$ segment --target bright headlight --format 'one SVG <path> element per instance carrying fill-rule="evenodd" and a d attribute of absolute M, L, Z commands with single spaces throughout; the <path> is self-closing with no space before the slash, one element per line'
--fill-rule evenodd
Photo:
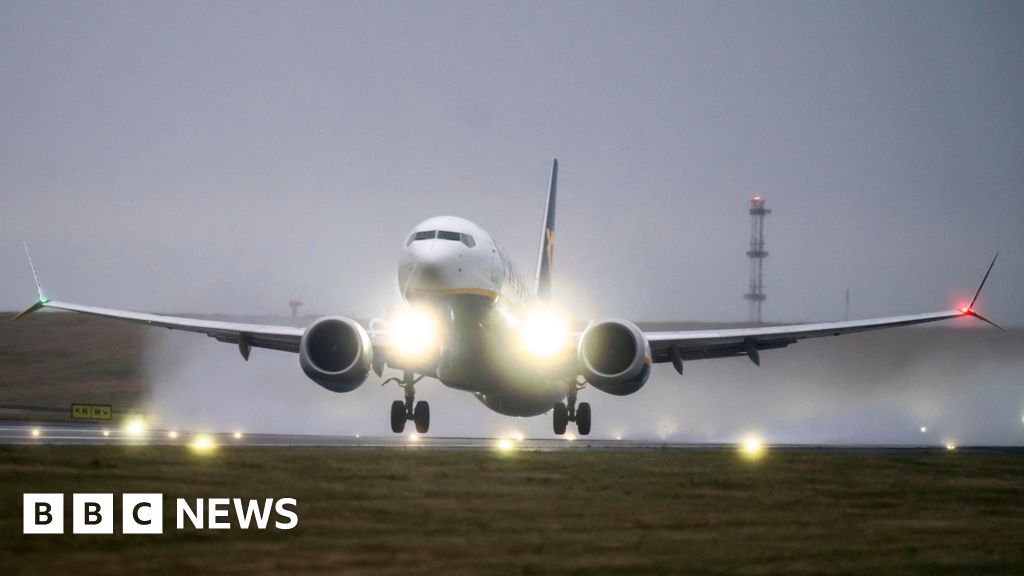
<path fill-rule="evenodd" d="M 533 356 L 545 358 L 553 356 L 562 350 L 565 346 L 567 334 L 566 325 L 562 317 L 550 309 L 542 308 L 530 312 L 526 317 L 520 328 L 520 334 L 521 344 L 525 350 Z"/>
<path fill-rule="evenodd" d="M 401 355 L 414 357 L 422 355 L 430 351 L 437 341 L 437 321 L 434 315 L 427 309 L 412 307 L 401 310 L 390 322 L 388 327 L 391 343 Z"/>

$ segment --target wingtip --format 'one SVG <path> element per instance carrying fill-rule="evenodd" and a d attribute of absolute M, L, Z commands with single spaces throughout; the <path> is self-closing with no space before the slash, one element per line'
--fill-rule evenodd
<path fill-rule="evenodd" d="M 998 250 L 993 258 L 991 262 L 968 307 L 967 308 L 972 311 L 977 300 L 991 272 L 998 257 L 999 253 Z"/>
<path fill-rule="evenodd" d="M 1008 332 L 1008 330 L 997 323 L 983 316 L 972 310 L 968 312 L 969 315 L 974 317 L 990 325 L 995 327 L 1004 332 Z"/>
<path fill-rule="evenodd" d="M 37 293 L 40 304 L 44 304 L 48 301 L 31 257 L 27 241 L 23 240 L 23 244 L 33 277 L 35 283 L 37 288 Z"/>
<path fill-rule="evenodd" d="M 15 316 L 10 322 L 14 322 L 42 308 L 46 305 L 47 301 L 42 298 L 25 310 Z"/>

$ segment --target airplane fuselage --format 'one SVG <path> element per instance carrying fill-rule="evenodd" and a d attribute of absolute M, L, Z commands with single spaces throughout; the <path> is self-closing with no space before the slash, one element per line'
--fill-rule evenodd
<path fill-rule="evenodd" d="M 436 364 L 436 378 L 448 387 L 472 393 L 489 408 L 503 414 L 515 416 L 532 416 L 544 413 L 566 396 L 567 380 L 561 369 L 550 364 L 536 365 L 519 361 L 517 335 L 520 322 L 536 299 L 531 289 L 526 285 L 509 257 L 485 230 L 465 219 L 449 216 L 430 218 L 416 226 L 406 238 L 398 270 L 398 284 L 402 297 L 409 305 L 429 307 L 440 320 L 439 360 Z"/>

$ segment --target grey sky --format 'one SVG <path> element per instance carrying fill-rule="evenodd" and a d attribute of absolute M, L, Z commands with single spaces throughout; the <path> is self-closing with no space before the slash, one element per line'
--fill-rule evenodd
<path fill-rule="evenodd" d="M 302 298 L 310 312 L 377 314 L 396 299 L 397 254 L 407 229 L 433 214 L 452 213 L 474 220 L 494 234 L 525 271 L 533 268 L 550 157 L 562 160 L 555 295 L 579 316 L 622 316 L 637 319 L 744 320 L 749 196 L 763 193 L 769 204 L 766 320 L 785 321 L 841 319 L 844 288 L 852 290 L 854 317 L 946 308 L 968 297 L 996 249 L 1003 251 L 979 308 L 1010 324 L 1024 324 L 1024 8 L 1020 3 L 722 3 L 137 3 L 3 2 L 0 22 L 0 309 L 18 309 L 31 303 L 34 291 L 19 241 L 27 238 L 50 296 L 86 303 L 154 311 L 286 313 L 289 298 Z"/>

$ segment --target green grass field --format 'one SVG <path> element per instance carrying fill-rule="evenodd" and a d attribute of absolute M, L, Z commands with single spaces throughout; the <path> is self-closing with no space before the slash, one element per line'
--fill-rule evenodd
<path fill-rule="evenodd" d="M 516 574 L 710 573 L 863 574 L 900 573 L 1020 574 L 1024 569 L 1024 456 L 1018 452 L 905 452 L 885 453 L 773 451 L 754 463 L 730 451 L 697 450 L 524 452 L 227 447 L 199 456 L 182 447 L 125 447 L 0 446 L 0 490 L 2 494 L 0 574 L 149 574 L 225 573 Z M 69 508 L 72 492 L 114 492 L 117 515 L 123 492 L 162 492 L 165 496 L 165 535 L 26 536 L 21 534 L 21 493 L 63 491 Z M 298 498 L 299 526 L 293 530 L 174 530 L 174 497 Z"/>

